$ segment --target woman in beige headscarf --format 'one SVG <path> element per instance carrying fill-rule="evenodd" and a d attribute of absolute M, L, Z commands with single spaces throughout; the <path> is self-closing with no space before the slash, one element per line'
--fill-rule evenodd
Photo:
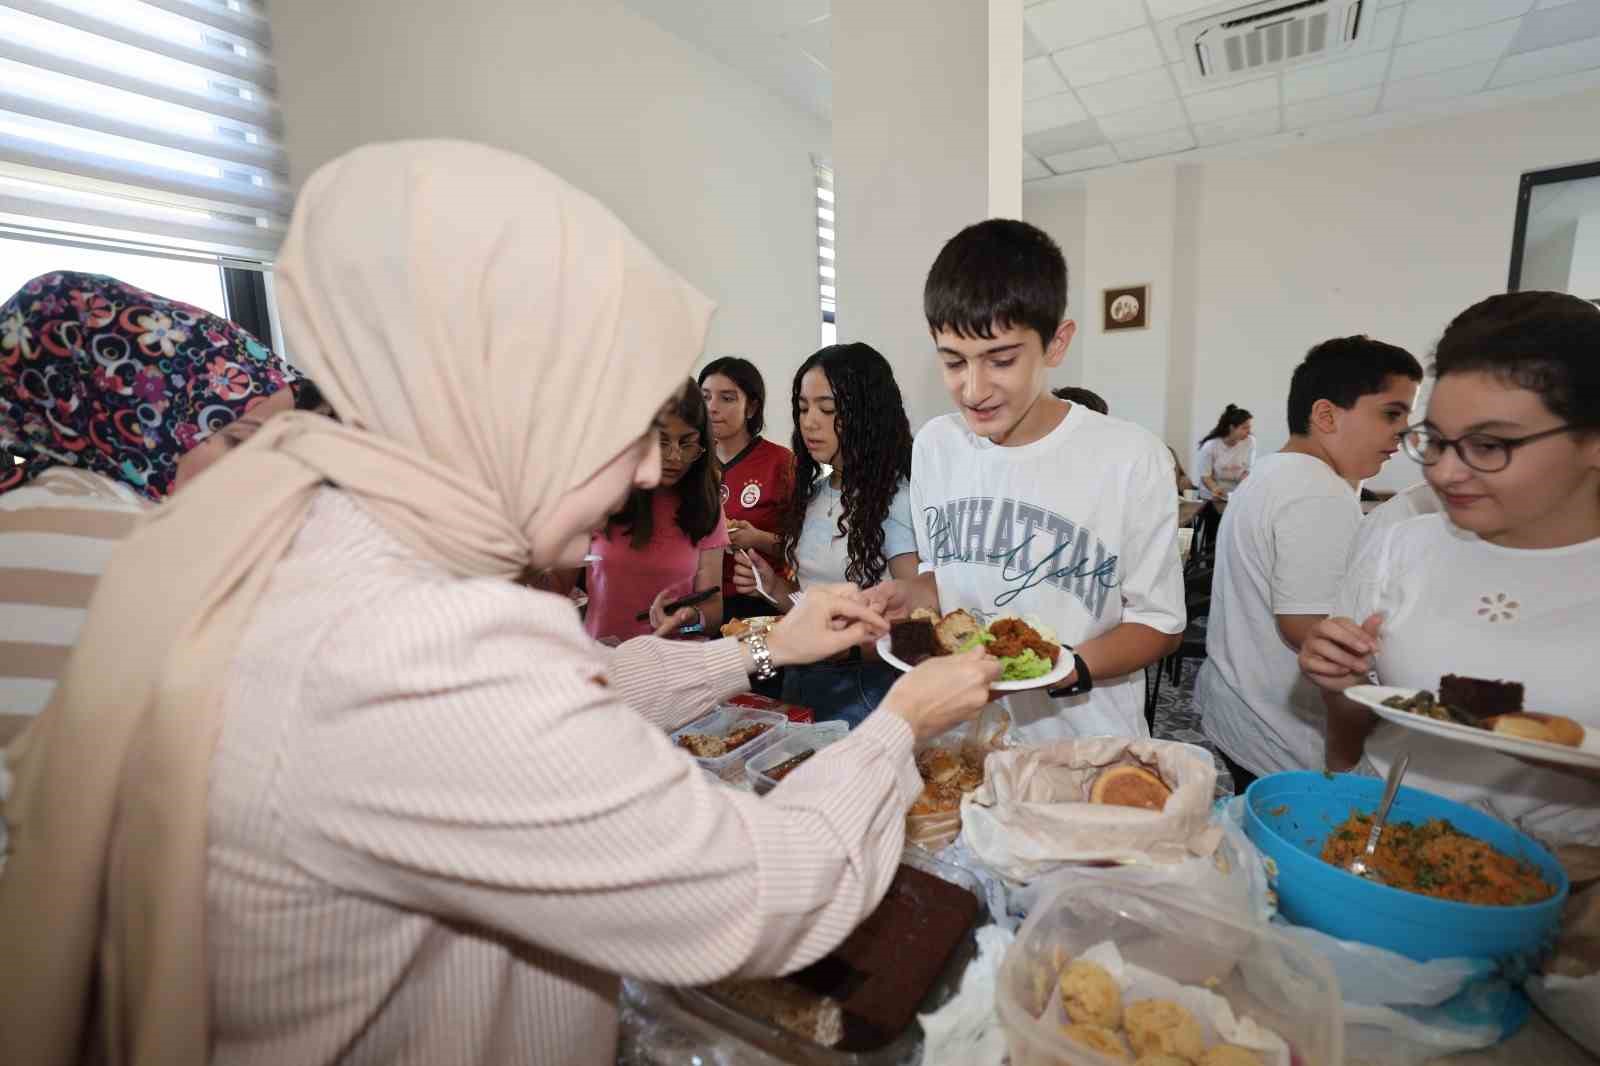
<path fill-rule="evenodd" d="M 95 1060 L 168 1066 L 208 1063 L 605 1063 L 614 1055 L 618 972 L 678 983 L 793 970 L 834 947 L 880 899 L 900 855 L 904 809 L 919 789 L 910 746 L 976 712 L 996 671 L 979 656 L 941 660 L 906 676 L 873 717 L 762 800 L 708 782 L 661 731 L 745 686 L 757 662 L 743 643 L 678 646 L 646 637 L 610 653 L 587 640 L 570 603 L 506 581 L 528 566 L 577 565 L 591 530 L 632 486 L 652 486 L 660 470 L 651 420 L 699 353 L 710 308 L 597 204 L 528 161 L 479 146 L 429 142 L 363 148 L 320 170 L 304 187 L 277 272 L 289 347 L 345 417 L 345 426 L 303 413 L 280 416 L 229 458 L 230 477 L 203 478 L 124 546 L 101 584 L 85 633 L 52 704 L 9 751 L 11 855 L 0 884 L 0 1062 L 15 1066 Z M 883 621 L 852 589 L 813 593 L 769 638 L 776 663 L 817 660 L 882 631 Z"/>

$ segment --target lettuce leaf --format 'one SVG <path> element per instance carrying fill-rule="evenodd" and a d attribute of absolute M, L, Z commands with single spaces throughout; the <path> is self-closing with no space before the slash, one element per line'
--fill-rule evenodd
<path fill-rule="evenodd" d="M 1049 673 L 1054 668 L 1049 660 L 1039 655 L 1032 648 L 1027 648 L 1019 655 L 1001 659 L 1002 669 L 1002 681 L 1023 681 L 1041 677 Z"/>

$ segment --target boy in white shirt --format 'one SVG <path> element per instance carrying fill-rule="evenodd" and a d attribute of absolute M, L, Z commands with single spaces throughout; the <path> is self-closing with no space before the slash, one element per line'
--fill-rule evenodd
<path fill-rule="evenodd" d="M 1036 616 L 1074 653 L 1074 673 L 1050 695 L 1040 689 L 1010 695 L 1004 702 L 1017 731 L 1035 741 L 1094 735 L 1146 736 L 1141 670 L 1176 649 L 1186 620 L 1177 542 L 1173 463 L 1167 448 L 1149 431 L 1055 397 L 1047 387 L 1048 370 L 1061 364 L 1076 328 L 1066 317 L 1067 266 L 1059 248 L 1043 231 L 1017 220 L 989 220 L 966 228 L 947 243 L 931 268 L 924 290 L 925 312 L 947 389 L 960 410 L 932 419 L 915 438 L 910 492 L 922 574 L 881 586 L 892 616 L 920 606 Z"/>
<path fill-rule="evenodd" d="M 1324 708 L 1317 688 L 1301 675 L 1297 660 L 1300 645 L 1315 624 L 1331 613 L 1363 518 L 1358 493 L 1361 480 L 1374 476 L 1398 448 L 1424 371 L 1416 359 L 1403 349 L 1362 336 L 1333 339 L 1313 347 L 1292 377 L 1287 411 L 1291 437 L 1285 448 L 1256 462 L 1251 475 L 1233 493 L 1218 535 L 1205 660 L 1197 680 L 1195 697 L 1206 735 L 1220 750 L 1240 793 L 1260 774 L 1322 766 Z"/>

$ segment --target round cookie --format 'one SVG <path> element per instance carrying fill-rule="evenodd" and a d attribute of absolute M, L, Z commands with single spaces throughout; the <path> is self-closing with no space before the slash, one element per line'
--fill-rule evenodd
<path fill-rule="evenodd" d="M 1262 1066 L 1262 1061 L 1256 1053 L 1248 1049 L 1232 1045 L 1217 1045 L 1204 1053 L 1198 1061 L 1198 1066 Z"/>
<path fill-rule="evenodd" d="M 1137 1054 L 1164 1053 L 1192 1062 L 1200 1057 L 1204 1048 L 1204 1039 L 1200 1025 L 1186 1009 L 1172 1001 L 1153 999 L 1130 1004 L 1126 1009 L 1125 1026 L 1129 1040 Z"/>
<path fill-rule="evenodd" d="M 1122 1002 L 1120 988 L 1105 968 L 1093 962 L 1079 959 L 1071 962 L 1061 974 L 1059 985 L 1064 1008 L 1070 1020 L 1075 1024 L 1116 1028 L 1122 1020 Z"/>
<path fill-rule="evenodd" d="M 1120 1036 L 1112 1029 L 1095 1025 L 1077 1024 L 1060 1027 L 1061 1034 L 1068 1039 L 1081 1044 L 1101 1054 L 1120 1061 L 1131 1061 L 1126 1046 Z"/>

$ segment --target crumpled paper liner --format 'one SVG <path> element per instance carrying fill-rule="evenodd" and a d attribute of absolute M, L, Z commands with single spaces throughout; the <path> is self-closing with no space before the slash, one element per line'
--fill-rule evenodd
<path fill-rule="evenodd" d="M 1011 723 L 1010 716 L 995 703 L 983 708 L 978 718 L 917 747 L 917 753 L 940 748 L 975 756 L 981 764 L 990 753 L 1007 750 L 1010 743 L 1008 734 Z M 920 847 L 932 853 L 938 853 L 955 841 L 962 831 L 961 807 L 953 811 L 924 815 L 907 813 L 905 835 L 906 842 Z"/>
<path fill-rule="evenodd" d="M 963 840 L 978 858 L 1009 881 L 1024 884 L 1069 863 L 1168 864 L 1213 854 L 1224 832 L 1210 820 L 1217 772 L 1209 753 L 1188 744 L 1101 736 L 995 752 L 986 759 L 984 784 L 963 799 L 961 817 Z M 1157 774 L 1173 791 L 1162 812 L 1087 802 L 1095 780 L 1103 770 L 1120 765 L 1139 765 Z"/>

